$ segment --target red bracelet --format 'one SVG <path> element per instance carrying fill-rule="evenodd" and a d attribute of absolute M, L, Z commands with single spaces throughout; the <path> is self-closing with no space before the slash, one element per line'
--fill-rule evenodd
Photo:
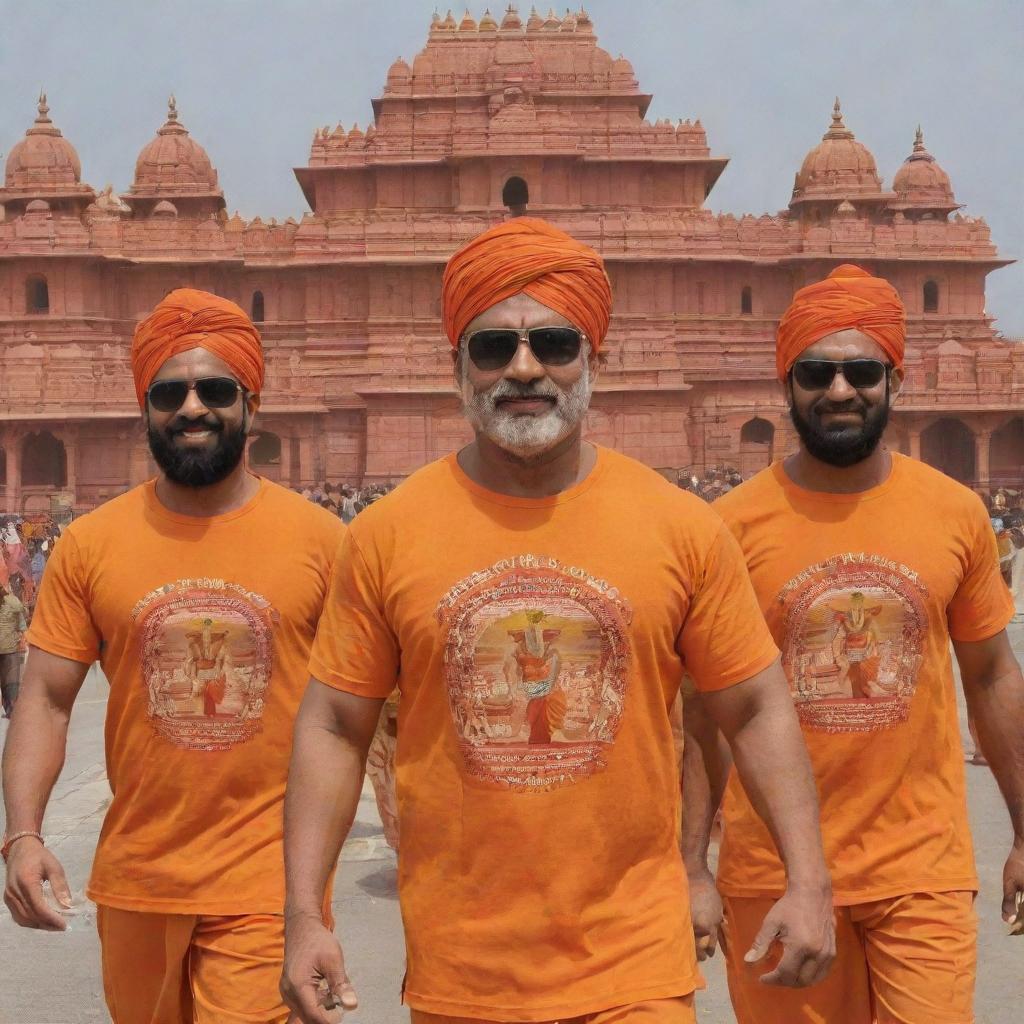
<path fill-rule="evenodd" d="M 6 864 L 10 850 L 13 844 L 20 839 L 27 837 L 32 837 L 38 839 L 41 844 L 45 845 L 45 840 L 41 833 L 33 830 L 23 830 L 5 838 L 3 844 L 0 848 L 0 856 Z"/>

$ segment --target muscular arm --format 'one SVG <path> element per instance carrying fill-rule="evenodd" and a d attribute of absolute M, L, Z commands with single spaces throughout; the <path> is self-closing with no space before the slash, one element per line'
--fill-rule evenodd
<path fill-rule="evenodd" d="M 299 1024 L 328 1024 L 338 1018 L 327 1011 L 327 991 L 346 1012 L 357 1008 L 357 998 L 346 973 L 341 948 L 322 921 L 322 906 L 327 882 L 355 816 L 360 795 L 366 759 L 384 700 L 359 697 L 329 687 L 314 678 L 310 681 L 295 724 L 293 750 L 285 800 L 286 946 L 281 991 Z"/>
<path fill-rule="evenodd" d="M 65 759 L 68 726 L 73 705 L 90 666 L 30 647 L 16 710 L 11 720 L 3 753 L 3 786 L 7 835 L 25 831 L 40 831 L 46 806 Z M 13 845 L 9 859 L 5 900 L 20 925 L 63 930 L 64 920 L 47 906 L 40 887 L 46 877 L 57 895 L 71 896 L 60 865 L 35 839 L 26 837 Z"/>
<path fill-rule="evenodd" d="M 329 877 L 355 816 L 361 793 L 366 758 L 384 701 L 360 697 L 334 689 L 312 678 L 295 722 L 293 747 L 285 804 L 286 915 L 312 916 L 321 920 L 323 899 Z"/>
<path fill-rule="evenodd" d="M 746 959 L 750 963 L 762 959 L 775 939 L 781 940 L 785 951 L 777 967 L 761 979 L 767 983 L 800 986 L 812 984 L 826 974 L 835 954 L 831 883 L 825 862 L 819 828 L 817 795 L 809 759 L 787 684 L 778 660 L 747 681 L 728 688 L 702 693 L 703 704 L 729 744 L 744 789 L 772 835 L 787 872 L 787 892 L 769 913 Z"/>
<path fill-rule="evenodd" d="M 960 667 L 965 697 L 976 727 L 982 751 L 988 761 L 1008 807 L 1014 834 L 1013 848 L 1004 870 L 1003 917 L 1008 921 L 1016 917 L 1018 893 L 1024 893 L 1024 678 L 1012 650 L 1007 633 L 1003 630 L 987 640 L 975 642 L 954 642 L 955 653 Z"/>

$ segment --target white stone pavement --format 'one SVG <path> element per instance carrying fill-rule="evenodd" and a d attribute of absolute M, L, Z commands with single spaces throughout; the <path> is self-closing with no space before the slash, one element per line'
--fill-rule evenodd
<path fill-rule="evenodd" d="M 347 1024 L 402 1024 L 408 1019 L 398 1002 L 405 955 L 396 892 L 395 858 L 384 842 L 372 795 L 366 787 L 351 837 L 345 848 L 334 903 L 349 969 L 361 998 L 361 1009 L 346 1019 Z M 109 1024 L 102 997 L 94 919 L 87 907 L 64 934 L 43 934 L 17 928 L 3 907 L 0 915 L 0 1024 Z M 981 919 L 977 1024 L 1018 1024 L 1024 1002 L 1024 938 L 1010 939 L 998 915 L 1001 871 L 1010 836 L 1006 813 L 992 777 L 986 769 L 968 767 L 969 796 L 982 888 L 978 905 Z M 103 721 L 106 683 L 95 669 L 89 676 L 73 716 L 67 761 L 49 808 L 45 828 L 51 847 L 58 853 L 77 893 L 84 885 L 109 794 L 103 766 Z M 735 1024 L 727 997 L 720 957 L 707 970 L 708 989 L 698 997 L 698 1017 L 702 1024 Z M 1015 645 L 1024 653 L 1024 627 L 1014 627 Z"/>

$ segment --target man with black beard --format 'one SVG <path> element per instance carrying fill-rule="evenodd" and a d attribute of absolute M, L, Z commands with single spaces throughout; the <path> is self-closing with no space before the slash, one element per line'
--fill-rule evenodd
<path fill-rule="evenodd" d="M 735 542 L 713 510 L 637 462 L 583 440 L 583 424 L 609 323 L 612 292 L 599 254 L 543 221 L 516 217 L 471 240 L 450 259 L 443 281 L 444 326 L 452 348 L 455 379 L 475 440 L 418 472 L 355 519 L 338 554 L 310 665 L 313 676 L 299 715 L 286 805 L 287 953 L 282 989 L 302 1024 L 325 1024 L 326 987 L 346 1011 L 357 1005 L 339 946 L 319 914 L 325 887 L 358 803 L 367 751 L 384 700 L 398 684 L 401 696 L 396 757 L 401 901 L 409 958 L 403 994 L 415 1024 L 572 1020 L 578 1024 L 694 1024 L 697 975 L 677 833 L 680 795 L 669 713 L 686 664 L 729 742 L 750 792 L 777 837 L 789 874 L 783 893 L 763 914 L 766 942 L 778 938 L 786 953 L 771 980 L 802 985 L 826 973 L 832 956 L 831 899 L 817 833 L 813 788 L 793 707 Z"/>
<path fill-rule="evenodd" d="M 999 574 L 995 542 L 985 509 L 972 492 L 932 468 L 888 450 L 880 441 L 903 382 L 905 311 L 893 287 L 855 266 L 846 265 L 798 292 L 778 327 L 777 367 L 801 448 L 714 503 L 740 543 L 765 617 L 779 647 L 818 783 L 823 834 L 836 903 L 838 961 L 828 979 L 806 990 L 767 989 L 759 983 L 760 961 L 770 954 L 758 921 L 785 881 L 775 846 L 735 773 L 726 785 L 718 885 L 724 905 L 728 983 L 739 1024 L 964 1024 L 971 1021 L 977 926 L 973 906 L 977 885 L 966 811 L 963 762 L 949 646 L 952 640 L 981 743 L 1009 807 L 1013 830 L 1001 908 L 1005 921 L 1015 921 L 1024 887 L 1024 684 L 1004 629 L 1015 612 Z M 726 773 L 715 731 L 700 714 L 699 695 L 687 701 L 687 747 L 684 843 L 698 946 L 713 954 L 724 910 L 706 862 L 709 829 Z"/>
<path fill-rule="evenodd" d="M 46 567 L 28 640 L 30 649 L 20 701 L 4 750 L 6 903 L 18 925 L 63 932 L 72 892 L 56 854 L 43 843 L 43 814 L 64 759 L 68 720 L 88 666 L 98 659 L 110 684 L 106 729 L 106 761 L 112 793 L 86 894 L 96 902 L 105 995 L 114 1024 L 220 1024 L 253 1021 L 281 1024 L 287 1016 L 277 986 L 283 952 L 282 806 L 291 736 L 333 556 L 344 528 L 336 518 L 283 487 L 250 473 L 243 456 L 259 405 L 264 372 L 260 333 L 238 305 L 206 292 L 182 288 L 170 293 L 136 329 L 131 354 L 138 402 L 160 475 L 75 521 L 66 529 Z M 285 549 L 267 540 L 284 532 L 291 540 Z M 42 882 L 48 881 L 56 904 L 47 900 Z"/>

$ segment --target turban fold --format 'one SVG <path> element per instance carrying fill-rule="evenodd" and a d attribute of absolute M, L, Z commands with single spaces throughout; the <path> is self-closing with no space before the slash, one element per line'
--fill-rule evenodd
<path fill-rule="evenodd" d="M 144 406 L 146 392 L 161 366 L 174 355 L 195 348 L 204 348 L 225 362 L 248 392 L 260 393 L 264 379 L 264 365 L 260 334 L 249 317 L 233 302 L 205 291 L 184 288 L 171 291 L 135 329 L 131 349 L 131 363 L 139 405 Z"/>
<path fill-rule="evenodd" d="M 857 329 L 877 342 L 889 356 L 894 366 L 903 367 L 906 330 L 906 312 L 898 294 L 891 284 L 883 279 L 874 277 L 856 265 L 844 264 L 832 271 L 825 280 L 800 289 L 781 319 L 777 333 L 777 370 L 780 381 L 785 379 L 790 368 L 804 350 L 828 335 L 847 329 Z"/>
<path fill-rule="evenodd" d="M 586 334 L 594 351 L 598 350 L 608 330 L 611 308 L 611 289 L 602 258 L 592 249 L 540 219 L 520 217 L 505 222 L 482 233 L 454 254 L 447 264 L 442 287 L 444 328 L 452 345 L 456 347 L 467 325 L 487 309 L 512 296 L 523 292 L 565 317 Z"/>

